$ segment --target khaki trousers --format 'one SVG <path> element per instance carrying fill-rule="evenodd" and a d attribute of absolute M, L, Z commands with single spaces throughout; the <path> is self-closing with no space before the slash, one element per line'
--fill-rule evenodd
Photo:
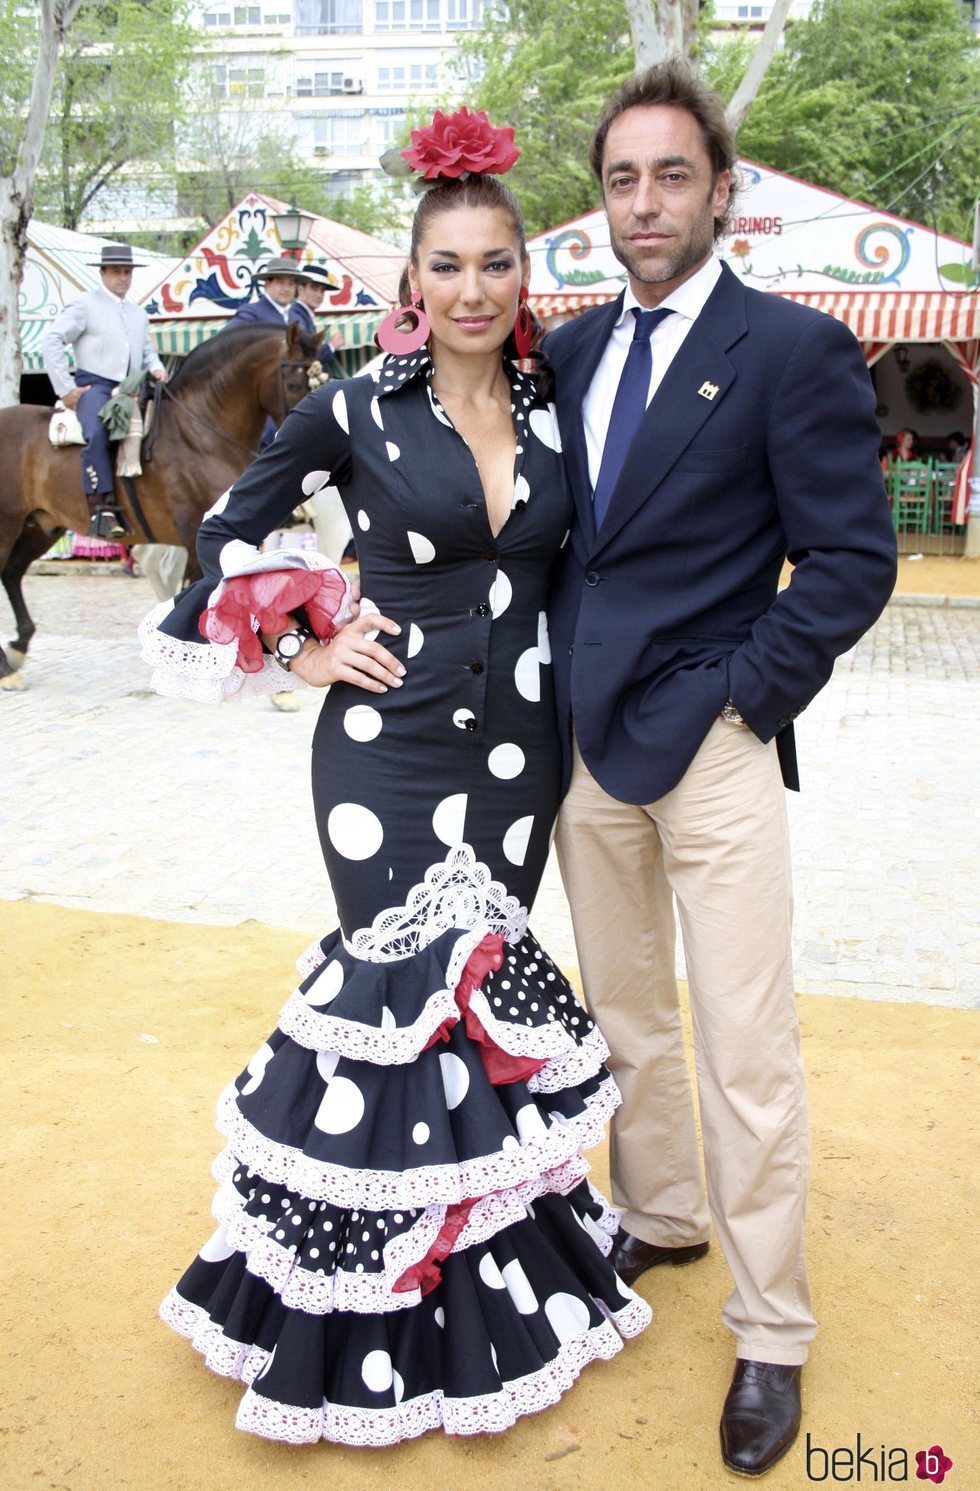
<path fill-rule="evenodd" d="M 735 1283 L 722 1315 L 737 1340 L 737 1356 L 776 1363 L 801 1364 L 816 1330 L 806 1277 L 803 1239 L 808 1156 L 806 1101 L 791 969 L 792 892 L 785 797 L 774 743 L 762 744 L 746 726 L 717 720 L 679 784 L 656 802 L 635 807 L 610 797 L 592 778 L 576 746 L 571 788 L 561 810 L 556 845 L 570 905 L 587 1005 L 612 1051 L 609 1065 L 624 1098 L 611 1129 L 612 1193 L 626 1231 L 652 1244 L 682 1246 L 707 1239 L 710 1214 Z M 702 1185 L 692 1096 L 686 1068 L 675 972 L 674 896 L 677 902 L 689 982 L 707 1190 Z"/>

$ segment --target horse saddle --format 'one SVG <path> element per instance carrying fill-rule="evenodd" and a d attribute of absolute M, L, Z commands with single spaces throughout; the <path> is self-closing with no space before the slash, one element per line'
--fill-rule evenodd
<path fill-rule="evenodd" d="M 80 422 L 75 412 L 66 408 L 59 399 L 55 404 L 49 424 L 49 439 L 52 446 L 59 448 L 71 445 L 82 445 L 86 443 Z"/>

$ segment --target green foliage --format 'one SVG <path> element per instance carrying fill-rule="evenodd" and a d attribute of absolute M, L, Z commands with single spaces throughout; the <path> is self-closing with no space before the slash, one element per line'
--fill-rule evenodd
<path fill-rule="evenodd" d="M 588 140 L 606 97 L 633 69 L 633 56 L 625 10 L 620 0 L 519 0 L 461 42 L 459 66 L 462 92 L 468 106 L 486 109 L 494 125 L 512 124 L 523 155 L 506 178 L 521 202 L 529 235 L 557 225 L 597 205 L 599 193 L 588 169 Z"/>
<path fill-rule="evenodd" d="M 0 96 L 0 175 L 13 176 L 23 137 L 37 46 L 40 11 L 29 12 L 20 0 L 0 0 Z"/>
<path fill-rule="evenodd" d="M 58 67 L 37 191 L 37 213 L 73 229 L 101 190 L 126 166 L 144 162 L 151 174 L 157 166 L 166 171 L 172 163 L 174 126 L 181 113 L 180 99 L 197 34 L 187 19 L 187 0 L 89 0 L 81 8 L 66 39 Z"/>
<path fill-rule="evenodd" d="M 961 237 L 968 237 L 980 158 L 980 48 L 964 22 L 960 0 L 823 0 L 805 21 L 788 28 L 785 46 L 774 58 L 737 140 L 744 156 Z M 706 62 L 708 77 L 729 98 L 745 64 L 744 44 L 718 45 Z"/>

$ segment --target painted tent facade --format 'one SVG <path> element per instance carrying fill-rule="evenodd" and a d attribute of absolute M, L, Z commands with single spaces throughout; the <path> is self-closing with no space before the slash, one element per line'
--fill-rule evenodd
<path fill-rule="evenodd" d="M 185 256 L 175 263 L 140 299 L 151 318 L 155 340 L 161 353 L 183 355 L 221 329 L 238 307 L 254 298 L 258 288 L 255 275 L 267 260 L 284 254 L 273 217 L 288 210 L 286 204 L 257 192 L 250 192 Z M 335 221 L 316 217 L 307 243 L 299 255 L 300 262 L 319 265 L 327 271 L 331 281 L 319 320 L 339 328 L 344 339 L 343 348 L 350 351 L 373 346 L 374 331 L 395 300 L 405 254 L 387 243 Z"/>

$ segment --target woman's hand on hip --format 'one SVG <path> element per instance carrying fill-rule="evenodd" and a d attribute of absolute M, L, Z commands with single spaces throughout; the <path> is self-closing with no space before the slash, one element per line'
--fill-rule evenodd
<path fill-rule="evenodd" d="M 359 616 L 345 625 L 328 644 L 322 645 L 314 639 L 307 641 L 289 669 L 304 682 L 315 687 L 325 687 L 338 682 L 349 683 L 375 693 L 384 693 L 391 687 L 400 688 L 406 669 L 389 651 L 376 640 L 369 640 L 368 634 L 382 632 L 394 636 L 400 635 L 401 629 L 397 623 L 375 611 Z"/>

